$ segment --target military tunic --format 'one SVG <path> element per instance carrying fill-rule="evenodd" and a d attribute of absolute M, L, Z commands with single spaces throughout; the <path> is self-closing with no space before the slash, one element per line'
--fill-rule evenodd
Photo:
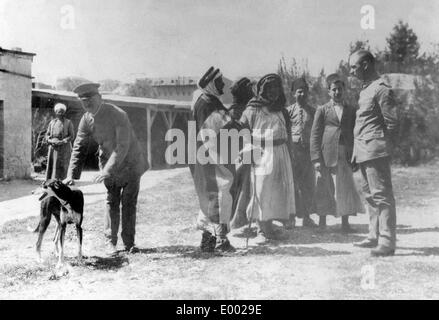
<path fill-rule="evenodd" d="M 141 176 L 149 167 L 126 113 L 118 107 L 104 102 L 95 115 L 88 112 L 83 115 L 79 125 L 70 163 L 68 176 L 79 180 L 87 152 L 89 139 L 94 139 L 99 145 L 99 165 L 101 174 L 105 176 L 104 183 L 107 189 L 107 210 L 104 225 L 108 239 L 115 245 L 117 240 L 120 216 L 120 203 L 122 203 L 122 238 L 126 247 L 134 245 L 136 210 L 137 199 Z"/>
<path fill-rule="evenodd" d="M 390 158 L 391 152 L 391 142 L 396 133 L 398 125 L 397 112 L 392 90 L 379 78 L 364 84 L 360 95 L 354 131 L 353 161 L 359 164 L 363 179 L 363 191 L 368 204 L 368 210 L 370 215 L 369 232 L 369 239 L 378 240 L 379 244 L 394 249 L 396 240 L 396 211 L 391 178 Z"/>

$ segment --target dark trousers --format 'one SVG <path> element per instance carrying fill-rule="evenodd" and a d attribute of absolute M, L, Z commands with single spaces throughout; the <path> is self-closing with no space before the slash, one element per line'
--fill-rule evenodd
<path fill-rule="evenodd" d="M 120 211 L 122 211 L 122 230 L 121 235 L 123 242 L 126 247 L 134 246 L 135 240 L 136 208 L 138 195 L 140 186 L 140 177 L 128 179 L 126 182 L 121 183 L 113 179 L 106 179 L 104 183 L 107 189 L 106 209 L 105 213 L 104 222 L 105 237 L 114 245 L 117 244 L 120 219 Z"/>
<path fill-rule="evenodd" d="M 370 219 L 369 226 L 369 232 L 368 239 L 377 240 L 379 244 L 395 249 L 396 239 L 396 210 L 391 178 L 390 157 L 385 157 L 360 163 L 360 167 L 363 179 L 363 183 L 362 188 L 367 202 Z"/>
<path fill-rule="evenodd" d="M 300 218 L 305 218 L 315 211 L 314 197 L 315 187 L 315 172 L 310 156 L 309 148 L 303 146 L 299 143 L 293 143 L 293 147 L 292 149 L 294 157 L 293 166 L 293 173 L 295 188 L 296 216 Z"/>

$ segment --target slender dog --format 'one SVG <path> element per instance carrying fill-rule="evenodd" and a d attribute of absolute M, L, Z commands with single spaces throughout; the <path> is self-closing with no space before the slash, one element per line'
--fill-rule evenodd
<path fill-rule="evenodd" d="M 62 265 L 64 261 L 64 242 L 66 227 L 67 224 L 74 223 L 77 231 L 78 245 L 78 258 L 82 259 L 82 242 L 83 232 L 82 227 L 84 200 L 83 193 L 79 190 L 73 190 L 59 180 L 52 181 L 50 180 L 44 183 L 42 187 L 44 191 L 39 200 L 41 201 L 40 214 L 40 220 L 38 225 L 34 232 L 38 232 L 38 239 L 36 245 L 36 249 L 38 256 L 41 262 L 41 246 L 44 234 L 51 220 L 52 214 L 58 223 L 55 234 L 54 240 L 55 248 L 58 254 L 58 265 Z"/>

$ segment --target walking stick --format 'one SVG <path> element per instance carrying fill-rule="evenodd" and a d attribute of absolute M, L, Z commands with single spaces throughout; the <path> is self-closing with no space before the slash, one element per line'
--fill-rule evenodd
<path fill-rule="evenodd" d="M 254 165 L 253 166 L 253 180 L 254 178 L 253 185 L 254 195 L 253 199 L 251 216 L 248 227 L 249 229 L 249 233 L 251 230 L 251 225 L 253 217 L 255 204 L 257 202 L 259 206 L 260 204 L 260 203 L 256 190 L 256 169 Z M 246 249 L 248 249 L 249 234 L 248 232 L 246 239 Z"/>
<path fill-rule="evenodd" d="M 253 165 L 253 180 L 254 178 L 253 185 L 253 191 L 254 195 L 253 196 L 252 205 L 251 216 L 249 220 L 248 231 L 247 235 L 246 236 L 246 249 L 248 249 L 249 235 L 251 230 L 251 226 L 254 212 L 254 208 L 256 200 L 256 178 L 255 169 Z"/>

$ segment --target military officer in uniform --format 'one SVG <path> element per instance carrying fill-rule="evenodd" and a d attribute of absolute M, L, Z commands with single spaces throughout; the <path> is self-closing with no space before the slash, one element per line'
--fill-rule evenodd
<path fill-rule="evenodd" d="M 396 238 L 396 211 L 391 178 L 390 158 L 391 154 L 391 142 L 397 130 L 397 115 L 392 90 L 383 81 L 375 70 L 375 58 L 370 52 L 363 50 L 352 53 L 349 60 L 350 70 L 352 75 L 363 81 L 363 84 L 359 99 L 359 108 L 356 114 L 356 121 L 354 129 L 354 138 L 353 161 L 359 165 L 363 180 L 363 191 L 368 204 L 370 218 L 368 238 L 361 242 L 354 244 L 358 247 L 374 248 L 371 252 L 372 256 L 389 256 L 394 254 Z"/>
<path fill-rule="evenodd" d="M 94 139 L 99 145 L 99 160 L 100 174 L 93 180 L 97 183 L 104 182 L 107 190 L 106 209 L 104 220 L 105 235 L 107 239 L 108 250 L 110 254 L 116 253 L 116 249 L 121 211 L 122 227 L 121 235 L 126 252 L 134 253 L 139 250 L 135 247 L 135 236 L 136 208 L 141 176 L 149 167 L 139 144 L 127 115 L 123 110 L 116 106 L 108 103 L 104 103 L 98 90 L 99 84 L 95 83 L 84 83 L 73 90 L 79 97 L 86 112 L 81 119 L 78 128 L 77 136 L 75 140 L 66 180 L 67 183 L 73 183 L 74 179 L 79 179 L 87 153 L 88 143 L 90 138 Z"/>

